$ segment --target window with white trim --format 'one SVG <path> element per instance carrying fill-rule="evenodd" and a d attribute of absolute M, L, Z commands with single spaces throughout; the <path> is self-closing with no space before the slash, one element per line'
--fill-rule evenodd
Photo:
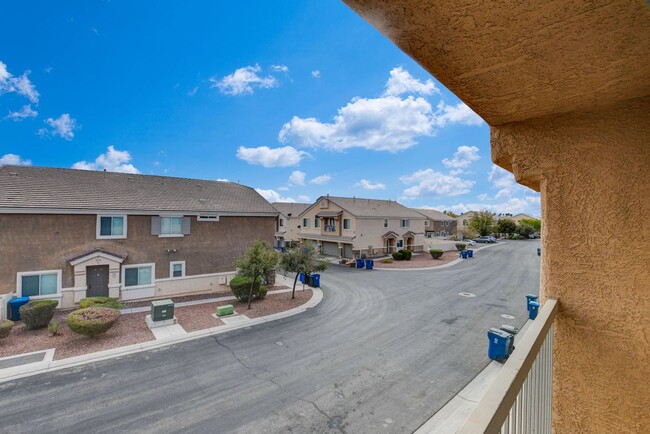
<path fill-rule="evenodd" d="M 18 289 L 18 295 L 21 297 L 31 297 L 53 295 L 57 294 L 59 291 L 61 279 L 61 270 L 51 270 L 47 271 L 23 272 L 17 273 Z"/>
<path fill-rule="evenodd" d="M 186 277 L 185 276 L 185 261 L 174 261 L 170 262 L 170 278 Z"/>
<path fill-rule="evenodd" d="M 96 232 L 96 239 L 122 239 L 126 238 L 127 228 L 127 215 L 97 215 Z"/>
<path fill-rule="evenodd" d="M 316 217 L 314 220 L 314 227 L 316 228 L 320 228 L 321 224 L 320 226 L 320 218 Z"/>
<path fill-rule="evenodd" d="M 397 248 L 402 248 L 403 246 L 403 240 L 397 240 L 396 245 Z"/>
<path fill-rule="evenodd" d="M 280 227 L 284 226 L 284 221 L 281 217 L 279 220 L 279 226 L 282 226 Z"/>
<path fill-rule="evenodd" d="M 425 220 L 424 225 L 425 227 L 429 227 L 430 223 L 429 220 Z"/>
<path fill-rule="evenodd" d="M 183 217 L 160 217 L 160 234 L 164 236 L 165 235 L 175 235 L 182 236 L 182 223 Z"/>
<path fill-rule="evenodd" d="M 303 228 L 308 228 L 309 226 L 309 218 L 303 218 Z"/>
<path fill-rule="evenodd" d="M 343 220 L 343 229 L 345 230 L 349 230 L 351 226 L 351 220 L 348 218 L 344 219 Z"/>
<path fill-rule="evenodd" d="M 384 219 L 383 226 L 384 228 L 388 228 L 389 224 L 389 220 L 388 219 Z"/>
<path fill-rule="evenodd" d="M 408 228 L 410 224 L 410 223 L 409 219 L 401 219 L 400 224 L 401 227 L 404 228 Z"/>
<path fill-rule="evenodd" d="M 152 285 L 153 283 L 155 268 L 155 264 L 140 264 L 136 265 L 123 266 L 123 285 L 126 287 L 132 287 Z"/>

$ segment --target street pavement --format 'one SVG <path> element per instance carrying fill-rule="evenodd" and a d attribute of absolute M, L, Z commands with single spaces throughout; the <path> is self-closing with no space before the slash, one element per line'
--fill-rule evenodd
<path fill-rule="evenodd" d="M 0 384 L 0 432 L 15 433 L 100 433 L 133 432 L 170 433 L 283 433 L 287 432 L 412 433 L 488 365 L 486 329 L 506 323 L 521 327 L 527 318 L 524 294 L 539 292 L 539 241 L 528 241 L 502 242 L 477 252 L 474 258 L 447 268 L 417 271 L 361 270 L 333 266 L 320 277 L 325 299 L 316 307 L 299 315 L 229 333 Z M 462 297 L 459 292 L 473 293 L 476 297 Z M 503 319 L 502 314 L 513 315 L 515 320 Z"/>

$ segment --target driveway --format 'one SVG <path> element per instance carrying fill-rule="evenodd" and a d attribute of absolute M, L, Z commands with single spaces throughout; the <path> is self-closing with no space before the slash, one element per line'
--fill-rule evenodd
<path fill-rule="evenodd" d="M 251 328 L 106 361 L 0 384 L 0 416 L 2 432 L 157 432 L 212 433 L 219 432 L 264 433 L 295 432 L 402 433 L 414 431 L 448 401 L 488 364 L 486 329 L 506 322 L 521 327 L 526 319 L 525 294 L 539 292 L 538 241 L 501 242 L 477 253 L 475 258 L 445 269 L 420 271 L 364 270 L 333 267 L 320 278 L 326 298 L 316 308 L 294 317 Z M 470 292 L 477 297 L 459 297 L 458 292 Z M 500 314 L 514 315 L 515 320 L 505 320 Z"/>

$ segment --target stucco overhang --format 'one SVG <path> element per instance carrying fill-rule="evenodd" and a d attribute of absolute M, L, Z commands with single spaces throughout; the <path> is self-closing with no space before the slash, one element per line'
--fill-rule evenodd
<path fill-rule="evenodd" d="M 650 11 L 647 2 L 635 0 L 615 1 L 608 0 L 576 1 L 554 0 L 539 2 L 526 2 L 515 0 L 477 2 L 472 0 L 448 2 L 429 0 L 343 0 L 354 10 L 432 74 L 492 126 L 562 113 L 591 109 L 650 94 Z"/>
<path fill-rule="evenodd" d="M 392 231 L 390 231 L 381 236 L 385 239 L 392 238 L 397 238 L 399 235 L 396 233 Z"/>
<path fill-rule="evenodd" d="M 97 248 L 76 256 L 68 260 L 70 265 L 74 266 L 78 264 L 97 257 L 101 257 L 115 262 L 122 263 L 126 259 L 127 255 L 121 255 L 102 249 Z"/>

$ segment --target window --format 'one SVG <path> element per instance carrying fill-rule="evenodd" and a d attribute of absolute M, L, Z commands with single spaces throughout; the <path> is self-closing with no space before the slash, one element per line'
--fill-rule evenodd
<path fill-rule="evenodd" d="M 304 228 L 308 228 L 309 226 L 309 219 L 307 218 L 303 218 L 303 226 Z"/>
<path fill-rule="evenodd" d="M 408 228 L 410 223 L 411 222 L 407 219 L 401 219 L 400 227 L 401 226 L 403 228 Z"/>
<path fill-rule="evenodd" d="M 350 228 L 350 219 L 343 219 L 343 229 L 345 230 L 349 230 Z"/>
<path fill-rule="evenodd" d="M 20 297 L 32 297 L 58 294 L 61 280 L 61 270 L 51 270 L 49 271 L 25 272 L 18 273 L 18 293 Z"/>
<path fill-rule="evenodd" d="M 384 219 L 383 226 L 384 228 L 388 228 L 389 222 L 389 220 L 388 219 Z"/>
<path fill-rule="evenodd" d="M 315 218 L 314 221 L 314 227 L 316 228 L 320 228 L 320 218 Z"/>
<path fill-rule="evenodd" d="M 175 262 L 170 262 L 170 277 L 172 278 L 185 277 L 185 261 L 173 261 Z"/>
<path fill-rule="evenodd" d="M 425 220 L 424 225 L 425 227 L 429 227 L 430 223 L 429 220 Z"/>
<path fill-rule="evenodd" d="M 397 248 L 402 248 L 403 246 L 403 240 L 397 240 L 396 245 Z"/>
<path fill-rule="evenodd" d="M 154 273 L 154 264 L 144 264 L 140 265 L 131 265 L 123 267 L 123 283 L 125 287 L 152 285 Z"/>
<path fill-rule="evenodd" d="M 217 215 L 198 215 L 197 217 L 197 221 L 209 221 L 218 222 L 219 220 L 219 216 Z"/>
<path fill-rule="evenodd" d="M 106 215 L 98 215 L 97 218 L 96 239 L 121 239 L 126 238 L 126 234 L 127 224 L 126 226 L 127 219 L 125 215 L 114 216 Z"/>
<path fill-rule="evenodd" d="M 284 226 L 284 221 L 281 217 L 279 220 L 279 226 Z"/>
<path fill-rule="evenodd" d="M 182 235 L 182 217 L 160 217 L 160 235 Z"/>

